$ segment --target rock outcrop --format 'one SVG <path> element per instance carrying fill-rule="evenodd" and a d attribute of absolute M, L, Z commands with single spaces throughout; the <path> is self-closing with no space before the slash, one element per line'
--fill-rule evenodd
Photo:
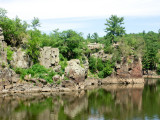
<path fill-rule="evenodd" d="M 104 45 L 103 44 L 95 43 L 91 43 L 87 45 L 90 50 L 98 49 L 103 48 L 104 48 Z"/>
<path fill-rule="evenodd" d="M 57 48 L 45 47 L 41 49 L 40 54 L 39 60 L 41 65 L 45 66 L 47 68 L 55 68 L 53 67 L 58 66 L 59 62 L 59 49 Z"/>
<path fill-rule="evenodd" d="M 19 76 L 11 69 L 6 66 L 8 66 L 7 61 L 7 51 L 5 49 L 7 46 L 7 44 L 5 43 L 2 29 L 0 27 L 0 90 L 2 90 L 6 88 L 8 86 L 12 85 L 12 84 L 17 82 L 19 78 Z"/>
<path fill-rule="evenodd" d="M 116 70 L 116 76 L 120 78 L 142 78 L 143 74 L 142 73 L 142 65 L 141 60 L 140 58 L 136 58 L 133 56 L 131 56 L 127 58 L 123 58 L 121 64 L 119 65 L 117 65 Z"/>
<path fill-rule="evenodd" d="M 6 67 L 7 68 L 1 68 L 1 65 L 0 67 L 0 90 L 6 89 L 4 88 L 7 86 L 9 86 L 15 83 L 17 83 L 18 79 L 19 81 L 19 76 L 12 70 Z"/>
<path fill-rule="evenodd" d="M 90 55 L 96 57 L 96 58 L 100 58 L 104 61 L 108 60 L 112 60 L 110 59 L 114 56 L 111 54 L 105 54 L 104 50 L 101 50 L 97 52 Z"/>
<path fill-rule="evenodd" d="M 72 80 L 76 83 L 79 83 L 84 81 L 85 79 L 85 69 L 80 66 L 80 61 L 78 59 L 74 59 L 69 61 L 68 60 L 68 65 L 65 69 L 65 74 L 68 78 Z"/>
<path fill-rule="evenodd" d="M 20 47 L 19 49 L 14 52 L 12 56 L 13 59 L 10 63 L 12 67 L 17 68 L 15 67 L 22 68 L 29 68 L 29 66 L 30 60 L 28 55 L 26 55 L 25 51 L 22 51 Z"/>
<path fill-rule="evenodd" d="M 5 51 L 5 47 L 7 47 L 7 45 L 5 41 L 4 40 L 3 32 L 1 28 L 0 29 L 0 64 L 7 64 L 7 52 Z"/>
<path fill-rule="evenodd" d="M 88 58 L 85 58 L 84 62 L 83 60 L 83 64 L 85 71 L 85 77 L 86 79 L 88 75 L 89 65 Z"/>

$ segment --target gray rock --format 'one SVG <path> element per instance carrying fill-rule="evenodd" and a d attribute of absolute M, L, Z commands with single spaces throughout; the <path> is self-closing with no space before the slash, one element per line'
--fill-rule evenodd
<path fill-rule="evenodd" d="M 2 29 L 0 27 L 0 64 L 7 64 L 7 51 L 5 49 L 7 46 L 7 44 L 5 43 Z"/>
<path fill-rule="evenodd" d="M 16 83 L 19 79 L 15 72 L 9 68 L 5 67 L 7 68 L 2 69 L 4 68 L 0 69 L 0 85 L 4 86 L 12 84 L 12 83 Z"/>
<path fill-rule="evenodd" d="M 45 66 L 47 68 L 58 66 L 59 62 L 59 49 L 57 48 L 45 47 L 41 49 L 40 54 L 39 60 L 41 65 Z"/>
<path fill-rule="evenodd" d="M 61 68 L 61 66 L 59 64 L 58 66 L 56 66 L 52 69 L 56 72 L 60 72 Z"/>
<path fill-rule="evenodd" d="M 104 50 L 100 50 L 99 52 L 91 54 L 91 56 L 94 56 L 96 58 L 100 58 L 104 61 L 108 60 L 112 60 L 110 59 L 114 56 L 111 54 L 106 54 L 105 55 Z"/>
<path fill-rule="evenodd" d="M 65 76 L 66 76 L 70 79 L 74 81 L 76 83 L 77 83 L 81 82 L 85 80 L 85 69 L 83 68 L 79 65 L 80 63 L 80 61 L 76 59 L 77 60 L 74 59 L 69 61 L 68 60 L 68 65 L 65 69 Z"/>
<path fill-rule="evenodd" d="M 60 75 L 56 75 L 52 77 L 53 82 L 54 81 L 56 81 L 60 80 L 61 76 L 60 78 Z"/>
<path fill-rule="evenodd" d="M 63 81 L 61 86 L 64 88 L 68 88 L 72 90 L 74 90 L 76 88 L 76 84 L 72 81 L 70 80 L 66 80 L 64 81 Z"/>
<path fill-rule="evenodd" d="M 20 47 L 19 49 L 14 52 L 12 57 L 13 59 L 10 63 L 12 67 L 17 68 L 15 67 L 22 68 L 29 68 L 29 66 L 30 60 L 28 55 L 26 55 L 25 51 L 22 51 Z"/>
<path fill-rule="evenodd" d="M 103 44 L 95 43 L 91 43 L 87 45 L 90 50 L 98 49 L 103 48 L 104 48 L 104 45 Z"/>

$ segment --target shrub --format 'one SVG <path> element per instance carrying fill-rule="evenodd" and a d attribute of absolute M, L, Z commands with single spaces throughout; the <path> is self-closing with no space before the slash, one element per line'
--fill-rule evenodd
<path fill-rule="evenodd" d="M 157 67 L 157 74 L 160 75 L 160 64 L 158 64 Z"/>
<path fill-rule="evenodd" d="M 25 76 L 31 74 L 31 77 L 36 78 L 40 78 L 44 79 L 48 82 L 51 83 L 52 81 L 52 77 L 56 74 L 53 70 L 45 68 L 44 66 L 37 64 L 34 65 L 30 68 L 28 69 L 16 68 L 15 71 L 17 74 L 20 74 L 21 79 L 24 79 Z"/>
<path fill-rule="evenodd" d="M 92 57 L 90 57 L 89 60 L 89 68 L 92 73 L 95 73 L 97 69 L 97 62 L 96 58 Z"/>
<path fill-rule="evenodd" d="M 104 78 L 104 72 L 102 71 L 101 70 L 98 74 L 99 79 L 100 78 Z"/>
<path fill-rule="evenodd" d="M 104 64 L 102 60 L 103 59 L 97 58 L 97 69 L 98 71 L 102 71 L 104 67 Z"/>
<path fill-rule="evenodd" d="M 7 53 L 7 60 L 10 61 L 14 58 L 12 58 L 13 52 L 14 51 L 12 51 L 10 46 L 9 45 L 6 49 Z"/>

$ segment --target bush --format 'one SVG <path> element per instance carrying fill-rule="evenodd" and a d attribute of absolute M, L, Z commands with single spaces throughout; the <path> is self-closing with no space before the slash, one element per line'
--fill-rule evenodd
<path fill-rule="evenodd" d="M 65 68 L 67 65 L 67 59 L 62 56 L 64 55 L 60 54 L 59 56 L 60 58 L 60 62 L 59 63 L 61 66 L 61 72 L 59 73 L 60 75 L 64 74 Z"/>
<path fill-rule="evenodd" d="M 95 73 L 97 69 L 97 62 L 96 58 L 92 57 L 90 57 L 89 60 L 89 68 L 92 73 Z"/>
<path fill-rule="evenodd" d="M 12 51 L 10 46 L 9 45 L 6 49 L 7 53 L 7 60 L 10 61 L 14 58 L 12 58 L 13 52 L 14 51 Z"/>
<path fill-rule="evenodd" d="M 103 70 L 104 76 L 105 77 L 106 77 L 112 74 L 113 69 L 112 68 L 112 64 L 108 61 L 107 61 Z"/>
<path fill-rule="evenodd" d="M 160 64 L 158 64 L 157 67 L 157 74 L 160 75 Z"/>
<path fill-rule="evenodd" d="M 3 30 L 3 34 L 5 39 L 5 41 L 7 44 L 15 47 L 20 45 L 22 43 L 22 39 L 26 36 L 26 30 L 28 26 L 26 22 L 24 21 L 22 22 L 17 16 L 15 19 L 11 19 L 6 16 L 7 11 L 1 8 L 0 9 L 0 26 Z"/>
<path fill-rule="evenodd" d="M 24 79 L 25 76 L 31 74 L 31 77 L 34 78 L 41 78 L 46 80 L 46 81 L 51 83 L 52 82 L 52 78 L 55 74 L 55 72 L 53 70 L 45 68 L 45 67 L 38 64 L 33 65 L 31 68 L 28 69 L 16 68 L 15 71 L 17 74 L 20 74 L 21 79 Z"/>
<path fill-rule="evenodd" d="M 99 79 L 100 78 L 104 78 L 104 72 L 102 71 L 101 70 L 98 74 Z"/>
<path fill-rule="evenodd" d="M 98 71 L 102 71 L 104 67 L 104 64 L 102 60 L 103 59 L 97 58 L 97 69 Z"/>

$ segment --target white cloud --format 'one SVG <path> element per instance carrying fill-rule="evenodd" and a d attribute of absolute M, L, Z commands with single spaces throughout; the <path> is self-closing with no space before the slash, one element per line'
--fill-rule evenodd
<path fill-rule="evenodd" d="M 160 0 L 4 0 L 0 0 L 0 7 L 5 8 L 8 12 L 8 16 L 13 17 L 17 15 L 22 19 L 26 20 L 27 19 L 32 19 L 33 17 L 37 17 L 41 19 L 58 18 L 80 17 L 95 17 L 93 16 L 100 17 L 104 17 L 112 15 L 110 14 L 115 14 L 121 16 L 156 16 L 160 15 Z"/>

